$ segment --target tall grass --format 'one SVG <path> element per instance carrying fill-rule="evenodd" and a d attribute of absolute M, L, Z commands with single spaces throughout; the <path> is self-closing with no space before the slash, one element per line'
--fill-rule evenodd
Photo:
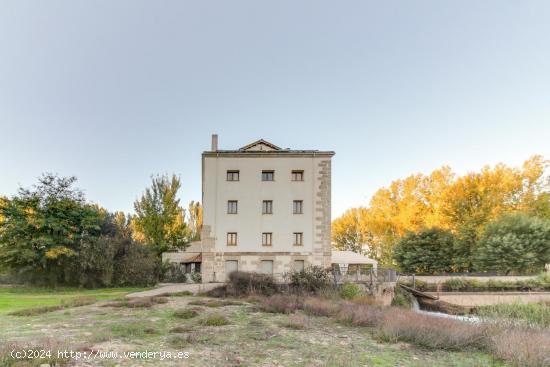
<path fill-rule="evenodd" d="M 303 298 L 279 294 L 261 300 L 260 309 L 268 312 L 291 313 L 301 310 L 310 315 L 332 317 L 342 324 L 360 327 L 369 327 L 380 340 L 388 342 L 405 342 L 432 349 L 459 351 L 471 350 L 484 352 L 506 361 L 517 367 L 550 367 L 550 330 L 528 328 L 512 324 L 481 323 L 474 323 L 422 314 L 413 311 L 395 307 L 383 307 L 369 303 L 338 300 L 316 297 Z M 534 318 L 530 311 L 534 307 L 547 307 L 542 305 L 529 305 L 521 311 L 521 316 Z M 511 318 L 518 313 L 509 312 Z M 290 327 L 301 328 L 299 325 Z"/>
<path fill-rule="evenodd" d="M 483 317 L 487 317 L 501 319 L 514 323 L 518 321 L 526 323 L 532 326 L 550 327 L 550 306 L 542 302 L 540 303 L 527 303 L 501 304 L 486 306 L 481 306 L 476 308 L 476 313 Z"/>

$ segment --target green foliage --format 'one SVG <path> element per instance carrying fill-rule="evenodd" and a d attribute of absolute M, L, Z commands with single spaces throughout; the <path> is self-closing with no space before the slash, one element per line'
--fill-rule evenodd
<path fill-rule="evenodd" d="M 319 266 L 309 266 L 298 272 L 293 272 L 288 275 L 290 281 L 290 285 L 294 290 L 298 291 L 316 293 L 329 286 L 330 286 L 330 271 Z"/>
<path fill-rule="evenodd" d="M 193 309 L 182 309 L 178 310 L 175 310 L 173 313 L 173 317 L 177 318 L 186 319 L 194 318 L 194 317 L 198 316 L 198 314 L 197 310 Z"/>
<path fill-rule="evenodd" d="M 201 320 L 201 323 L 206 326 L 221 326 L 228 325 L 229 321 L 226 317 L 222 315 L 213 314 L 208 316 L 205 319 Z"/>
<path fill-rule="evenodd" d="M 524 322 L 531 325 L 535 325 L 543 327 L 550 327 L 550 305 L 543 303 L 516 303 L 514 304 L 501 304 L 486 306 L 480 306 L 476 307 L 476 313 L 481 316 L 491 318 L 495 318 L 507 320 L 513 322 L 517 320 Z"/>
<path fill-rule="evenodd" d="M 143 286 L 155 284 L 160 276 L 160 260 L 145 247 L 133 241 L 129 220 L 121 213 L 111 214 L 97 206 L 86 203 L 84 196 L 80 190 L 73 187 L 76 177 L 63 178 L 48 173 L 39 178 L 39 183 L 31 189 L 20 189 L 17 195 L 9 199 L 3 199 L 0 204 L 0 215 L 3 219 L 0 223 L 0 268 L 6 269 L 15 279 L 38 285 L 55 286 L 63 285 L 80 286 L 88 288 L 121 285 L 138 285 Z"/>
<path fill-rule="evenodd" d="M 402 271 L 410 273 L 432 274 L 449 272 L 453 270 L 453 255 L 455 247 L 455 239 L 452 233 L 443 229 L 434 228 L 423 230 L 418 233 L 410 233 L 398 242 L 395 248 L 394 257 Z"/>
<path fill-rule="evenodd" d="M 412 308 L 413 300 L 414 296 L 409 292 L 404 290 L 400 287 L 399 286 L 395 288 L 395 295 L 392 301 L 391 305 L 396 307 L 411 308 Z"/>
<path fill-rule="evenodd" d="M 192 235 L 185 221 L 185 211 L 180 205 L 179 199 L 177 199 L 177 193 L 181 185 L 179 178 L 174 175 L 170 179 L 166 176 L 162 176 L 152 177 L 152 182 L 151 187 L 147 188 L 141 198 L 134 203 L 136 214 L 133 220 L 135 234 L 137 239 L 142 241 L 152 248 L 159 255 L 166 251 L 178 249 L 185 249 Z"/>
<path fill-rule="evenodd" d="M 505 215 L 488 225 L 482 235 L 475 256 L 475 264 L 477 269 L 500 271 L 506 274 L 513 272 L 518 273 L 533 273 L 543 271 L 545 263 L 550 263 L 550 220 L 542 219 L 519 213 L 517 214 Z"/>
<path fill-rule="evenodd" d="M 100 215 L 96 208 L 86 204 L 82 192 L 73 187 L 76 177 L 65 178 L 47 174 L 39 178 L 39 183 L 32 189 L 20 189 L 17 195 L 10 200 L 3 200 L 0 210 L 3 219 L 0 225 L 0 264 L 5 268 L 16 271 L 19 276 L 33 283 L 51 285 L 63 284 L 71 280 L 72 274 L 65 271 L 78 254 L 82 243 L 99 234 L 101 229 L 101 220 Z"/>
<path fill-rule="evenodd" d="M 342 298 L 350 300 L 358 296 L 361 292 L 359 286 L 353 283 L 344 283 L 340 288 L 339 293 Z"/>

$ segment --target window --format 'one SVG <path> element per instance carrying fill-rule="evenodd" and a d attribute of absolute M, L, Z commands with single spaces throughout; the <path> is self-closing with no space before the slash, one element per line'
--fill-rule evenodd
<path fill-rule="evenodd" d="M 265 170 L 263 171 L 262 172 L 262 181 L 274 181 L 274 171 L 270 170 L 269 171 Z"/>
<path fill-rule="evenodd" d="M 294 263 L 294 269 L 292 269 L 296 272 L 299 272 L 303 270 L 304 270 L 304 260 L 295 260 Z"/>
<path fill-rule="evenodd" d="M 272 246 L 272 233 L 264 233 L 266 232 L 262 233 L 262 246 Z"/>
<path fill-rule="evenodd" d="M 273 201 L 271 200 L 264 200 L 262 204 L 262 214 L 273 214 L 273 210 L 272 212 L 273 206 Z"/>
<path fill-rule="evenodd" d="M 227 212 L 229 214 L 237 214 L 238 210 L 238 201 L 234 200 L 230 200 L 228 201 Z"/>
<path fill-rule="evenodd" d="M 304 179 L 304 171 L 302 170 L 293 170 L 291 176 L 292 177 L 292 181 L 303 181 Z"/>
<path fill-rule="evenodd" d="M 228 232 L 227 235 L 227 246 L 236 246 L 237 244 L 237 233 L 235 232 Z"/>
<path fill-rule="evenodd" d="M 260 272 L 264 274 L 267 274 L 272 275 L 273 273 L 273 260 L 262 260 L 261 263 L 260 268 Z"/>
<path fill-rule="evenodd" d="M 303 212 L 303 201 L 301 200 L 294 200 L 293 205 L 293 214 L 302 214 Z"/>
<path fill-rule="evenodd" d="M 294 242 L 294 246 L 302 246 L 303 244 L 303 233 L 301 232 L 295 232 L 294 234 L 293 232 Z"/>
<path fill-rule="evenodd" d="M 229 181 L 239 181 L 239 171 L 237 170 L 228 170 L 227 172 L 227 176 L 226 180 Z"/>

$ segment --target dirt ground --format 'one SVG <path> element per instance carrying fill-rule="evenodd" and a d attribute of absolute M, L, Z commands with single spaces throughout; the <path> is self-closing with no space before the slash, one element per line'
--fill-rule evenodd
<path fill-rule="evenodd" d="M 213 307 L 202 305 L 188 305 L 206 298 L 188 296 L 167 298 L 167 303 L 154 305 L 149 308 L 110 307 L 106 301 L 87 306 L 79 307 L 33 316 L 20 317 L 0 315 L 0 344 L 3 356 L 0 360 L 2 366 L 16 366 L 16 360 L 8 356 L 13 350 L 34 349 L 51 349 L 55 356 L 58 350 L 74 351 L 73 358 L 61 359 L 73 366 L 295 366 L 490 366 L 495 365 L 489 356 L 470 351 L 464 352 L 431 351 L 417 348 L 407 344 L 386 344 L 378 342 L 370 329 L 344 326 L 326 317 L 312 317 L 299 313 L 295 315 L 272 314 L 259 311 L 255 304 L 246 302 L 236 305 Z M 188 314 L 176 312 L 191 309 L 196 312 L 196 316 L 187 319 Z M 34 364 L 39 365 L 48 361 L 35 359 Z M 124 352 L 141 352 L 132 357 Z M 171 353 L 170 358 L 165 354 L 163 360 L 160 353 Z M 58 358 L 52 358 L 51 363 Z"/>

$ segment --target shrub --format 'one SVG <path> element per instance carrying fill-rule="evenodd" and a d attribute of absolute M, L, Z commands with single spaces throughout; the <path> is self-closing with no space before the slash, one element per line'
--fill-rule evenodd
<path fill-rule="evenodd" d="M 229 294 L 228 286 L 226 285 L 222 285 L 214 288 L 205 292 L 204 294 L 208 297 L 221 298 L 227 297 Z"/>
<path fill-rule="evenodd" d="M 234 294 L 238 296 L 254 294 L 271 295 L 278 291 L 278 287 L 274 280 L 273 276 L 265 274 L 247 272 L 235 271 L 229 274 L 229 283 Z"/>
<path fill-rule="evenodd" d="M 487 347 L 488 328 L 481 324 L 472 324 L 461 321 L 424 315 L 410 311 L 391 309 L 384 313 L 379 322 L 378 336 L 383 340 L 392 342 L 403 341 L 429 348 L 433 348 L 449 350 L 478 349 L 482 349 Z"/>
<path fill-rule="evenodd" d="M 309 324 L 309 319 L 302 315 L 291 315 L 288 320 L 288 321 L 282 324 L 285 327 L 296 330 L 303 330 L 308 328 L 310 323 Z"/>
<path fill-rule="evenodd" d="M 230 323 L 229 322 L 225 316 L 221 315 L 214 314 L 208 316 L 200 322 L 204 325 L 209 326 L 222 326 L 227 325 Z"/>
<path fill-rule="evenodd" d="M 270 297 L 263 299 L 260 304 L 260 309 L 265 312 L 276 313 L 283 313 L 288 314 L 300 309 L 302 305 L 301 301 L 298 297 L 294 295 L 289 295 L 277 294 Z"/>
<path fill-rule="evenodd" d="M 411 273 L 432 274 L 450 272 L 453 268 L 453 259 L 455 254 L 456 242 L 454 235 L 449 230 L 435 228 L 421 230 L 419 233 L 409 233 L 400 240 L 396 245 L 394 251 L 394 258 L 403 272 Z"/>
<path fill-rule="evenodd" d="M 379 323 L 383 313 L 382 309 L 380 307 L 363 304 L 345 303 L 341 305 L 341 306 L 336 317 L 338 321 L 349 325 L 358 326 L 368 326 L 370 327 L 375 326 Z"/>
<path fill-rule="evenodd" d="M 185 267 L 179 264 L 175 263 L 163 263 L 163 275 L 162 279 L 164 282 L 175 283 L 183 283 L 187 282 L 187 275 L 185 271 Z"/>
<path fill-rule="evenodd" d="M 352 299 L 359 295 L 361 292 L 359 286 L 353 283 L 344 283 L 341 287 L 339 291 L 340 296 L 345 299 Z"/>
<path fill-rule="evenodd" d="M 550 366 L 550 334 L 531 330 L 523 330 L 515 328 L 496 333 L 490 337 L 490 351 L 497 357 L 511 362 L 516 366 L 541 367 Z"/>
<path fill-rule="evenodd" d="M 158 257 L 146 247 L 138 244 L 134 244 L 127 249 L 123 257 L 117 260 L 114 277 L 116 286 L 141 286 L 143 287 L 155 285 L 160 277 L 162 270 L 162 263 Z"/>
<path fill-rule="evenodd" d="M 200 272 L 193 272 L 191 275 L 191 280 L 196 283 L 202 283 L 202 276 Z"/>
<path fill-rule="evenodd" d="M 521 303 L 516 303 L 514 304 L 501 304 L 485 306 L 480 306 L 476 308 L 476 312 L 478 315 L 493 318 L 497 318 L 507 320 L 514 322 L 521 321 L 533 326 L 550 327 L 550 307 L 543 303 L 529 303 L 525 304 Z"/>
<path fill-rule="evenodd" d="M 465 281 L 459 278 L 453 278 L 451 279 L 446 280 L 443 282 L 443 286 L 445 290 L 457 291 L 462 290 L 466 288 L 466 285 Z"/>
<path fill-rule="evenodd" d="M 288 275 L 290 282 L 290 286 L 296 291 L 314 293 L 316 293 L 330 286 L 330 269 L 325 269 L 319 266 L 309 266 L 298 272 L 293 272 Z"/>
<path fill-rule="evenodd" d="M 177 318 L 186 319 L 194 318 L 194 317 L 198 316 L 198 313 L 196 309 L 180 309 L 182 310 L 177 310 L 173 312 L 173 316 Z"/>
<path fill-rule="evenodd" d="M 397 286 L 395 289 L 395 295 L 392 301 L 391 305 L 393 306 L 407 308 L 412 308 L 414 301 L 413 299 L 414 297 L 411 293 L 402 289 L 401 287 Z"/>
<path fill-rule="evenodd" d="M 303 304 L 303 310 L 308 314 L 316 316 L 333 316 L 337 314 L 340 306 L 337 302 L 320 298 L 307 298 Z"/>

